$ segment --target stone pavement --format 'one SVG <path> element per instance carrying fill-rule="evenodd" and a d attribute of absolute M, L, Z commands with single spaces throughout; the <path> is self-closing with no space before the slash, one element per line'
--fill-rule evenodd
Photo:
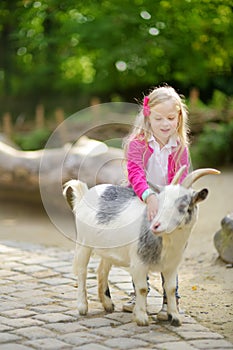
<path fill-rule="evenodd" d="M 158 349 L 162 350 L 233 349 L 233 345 L 227 341 L 220 335 L 212 332 L 199 324 L 191 317 L 183 314 L 183 325 L 177 328 L 170 326 L 167 322 L 159 323 L 156 319 L 156 313 L 159 309 L 162 301 L 161 295 L 152 287 L 148 299 L 148 308 L 150 315 L 150 325 L 146 327 L 139 327 L 131 320 L 132 314 L 121 312 L 122 305 L 128 298 L 128 292 L 132 290 L 131 277 L 123 270 L 114 267 L 110 274 L 110 285 L 112 297 L 116 308 L 112 314 L 107 314 L 103 311 L 102 305 L 98 302 L 95 270 L 97 265 L 97 260 L 93 259 L 90 261 L 88 279 L 89 311 L 88 316 L 79 316 L 76 306 L 76 294 L 75 279 L 72 273 L 72 264 L 73 252 L 52 248 L 46 248 L 41 246 L 8 242 L 0 242 L 0 345 L 0 350 L 55 349 L 99 350 L 116 349 Z"/>

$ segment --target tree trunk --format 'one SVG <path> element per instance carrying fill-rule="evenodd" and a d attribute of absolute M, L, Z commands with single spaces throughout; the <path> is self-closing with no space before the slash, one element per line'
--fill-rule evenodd
<path fill-rule="evenodd" d="M 86 182 L 89 187 L 102 183 L 110 183 L 117 184 L 121 183 L 124 178 L 123 163 L 123 154 L 122 150 L 108 147 L 101 142 L 82 137 L 75 145 L 67 145 L 61 148 L 40 150 L 36 151 L 24 151 L 18 150 L 0 141 L 0 195 L 2 199 L 21 200 L 28 200 L 36 202 L 44 201 L 48 200 L 56 206 L 60 206 L 60 201 L 63 201 L 62 192 L 62 185 L 67 181 L 73 178 Z"/>

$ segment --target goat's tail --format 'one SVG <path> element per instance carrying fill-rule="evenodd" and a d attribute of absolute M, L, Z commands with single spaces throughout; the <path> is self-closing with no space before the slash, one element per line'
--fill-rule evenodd
<path fill-rule="evenodd" d="M 79 203 L 84 195 L 88 190 L 86 183 L 82 182 L 79 180 L 70 180 L 64 184 L 63 195 L 66 199 L 70 206 L 71 206 L 72 210 L 74 210 L 74 206 Z"/>

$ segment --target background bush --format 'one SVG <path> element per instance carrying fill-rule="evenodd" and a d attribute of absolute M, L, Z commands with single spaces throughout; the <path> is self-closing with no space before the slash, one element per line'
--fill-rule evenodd
<path fill-rule="evenodd" d="M 191 146 L 191 154 L 192 160 L 194 167 L 206 167 L 208 162 L 208 166 L 213 166 L 228 165 L 233 164 L 233 120 L 228 123 L 210 124 L 204 127 L 203 131 L 197 138 L 194 145 Z"/>
<path fill-rule="evenodd" d="M 47 129 L 45 128 L 41 128 L 43 129 L 37 129 L 29 132 L 29 133 L 22 135 L 24 134 L 18 134 L 14 137 L 14 141 L 21 149 L 25 151 L 42 149 L 44 148 L 49 137 L 51 132 Z"/>

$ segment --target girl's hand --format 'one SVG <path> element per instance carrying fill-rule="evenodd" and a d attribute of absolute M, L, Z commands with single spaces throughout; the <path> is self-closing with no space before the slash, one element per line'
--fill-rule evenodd
<path fill-rule="evenodd" d="M 151 194 L 146 200 L 147 208 L 147 217 L 149 221 L 152 221 L 156 214 L 157 214 L 158 208 L 158 202 L 157 198 L 155 194 Z"/>

